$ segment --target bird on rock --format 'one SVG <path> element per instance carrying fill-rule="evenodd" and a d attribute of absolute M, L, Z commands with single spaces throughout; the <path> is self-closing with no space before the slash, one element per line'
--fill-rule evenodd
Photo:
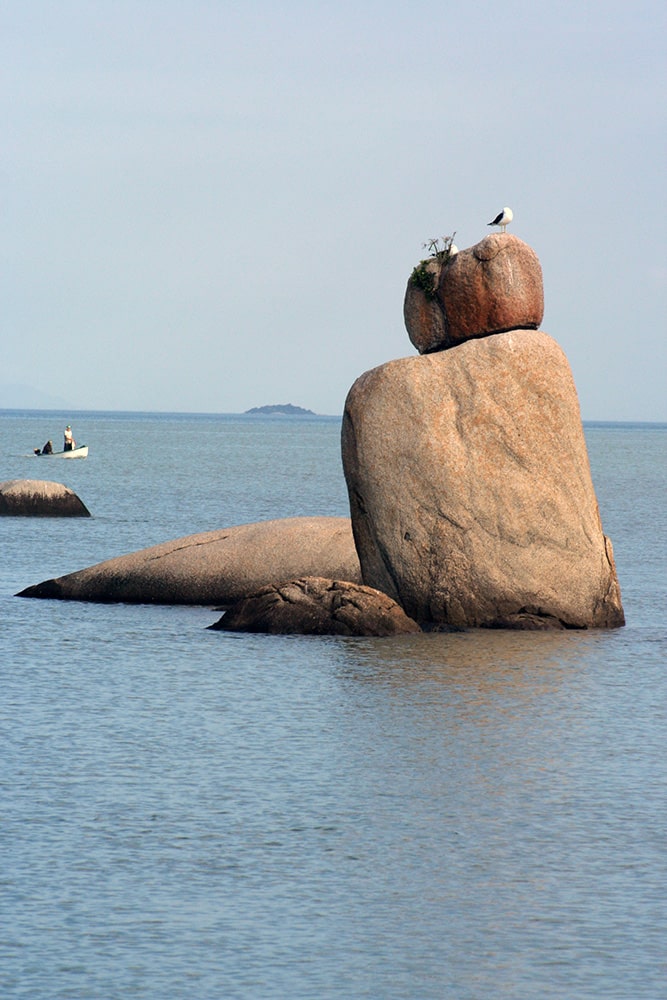
<path fill-rule="evenodd" d="M 496 225 L 502 228 L 503 234 L 506 230 L 506 226 L 513 220 L 513 213 L 510 207 L 504 207 L 502 211 L 487 225 L 494 226 Z"/>

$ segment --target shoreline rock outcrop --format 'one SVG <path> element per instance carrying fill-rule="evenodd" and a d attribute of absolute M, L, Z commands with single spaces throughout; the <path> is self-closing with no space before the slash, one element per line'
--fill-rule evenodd
<path fill-rule="evenodd" d="M 67 486 L 52 481 L 14 479 L 0 483 L 0 516 L 43 517 L 91 517 L 90 512 L 78 496 Z"/>
<path fill-rule="evenodd" d="M 102 562 L 90 567 L 28 587 L 16 595 L 23 597 L 101 602 L 218 605 L 228 605 L 268 584 L 308 576 L 324 576 L 361 583 L 361 575 L 349 518 L 321 517 L 296 517 L 247 524 L 184 537 Z"/>
<path fill-rule="evenodd" d="M 422 626 L 441 623 L 456 627 L 616 627 L 625 623 L 611 545 L 603 533 L 591 476 L 575 386 L 566 357 L 553 339 L 540 331 L 518 330 L 463 342 L 449 350 L 391 361 L 362 375 L 349 391 L 343 419 L 342 452 L 354 533 L 364 583 L 391 596 Z"/>
<path fill-rule="evenodd" d="M 353 582 L 310 577 L 277 584 L 271 584 L 233 605 L 210 629 L 254 633 L 357 636 L 386 636 L 421 632 L 417 623 L 411 620 L 397 603 L 380 591 Z"/>

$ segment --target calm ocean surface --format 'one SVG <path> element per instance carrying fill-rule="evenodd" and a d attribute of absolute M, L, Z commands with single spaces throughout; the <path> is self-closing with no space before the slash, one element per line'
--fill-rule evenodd
<path fill-rule="evenodd" d="M 12 595 L 28 585 L 178 536 L 272 517 L 349 514 L 339 451 L 340 419 L 0 411 L 0 479 L 47 478 L 73 487 L 94 516 L 86 520 L 1 518 L 0 997 L 38 1000 L 229 1000 L 250 998 L 423 1000 L 664 1000 L 667 992 L 667 425 L 587 425 L 586 435 L 603 524 L 614 545 L 628 626 L 613 632 L 520 633 L 487 631 L 380 639 L 241 636 L 205 630 L 220 614 L 209 608 L 103 605 L 18 599 Z M 91 450 L 86 461 L 64 462 L 27 457 L 50 436 L 58 448 L 66 422 Z"/>

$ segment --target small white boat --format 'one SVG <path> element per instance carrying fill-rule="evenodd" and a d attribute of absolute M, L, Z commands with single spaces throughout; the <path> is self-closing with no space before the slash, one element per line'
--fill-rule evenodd
<path fill-rule="evenodd" d="M 35 454 L 39 457 L 73 459 L 82 459 L 88 456 L 88 445 L 80 445 L 68 451 L 58 451 L 46 452 L 35 449 Z"/>

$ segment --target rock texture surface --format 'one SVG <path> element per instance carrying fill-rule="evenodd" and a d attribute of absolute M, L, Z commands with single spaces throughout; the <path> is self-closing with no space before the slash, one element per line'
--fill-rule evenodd
<path fill-rule="evenodd" d="M 112 559 L 79 571 L 29 587 L 17 596 L 104 602 L 222 605 L 230 604 L 270 583 L 306 576 L 326 576 L 360 582 L 360 569 L 349 518 L 300 517 L 253 523 L 185 537 Z"/>
<path fill-rule="evenodd" d="M 10 480 L 0 483 L 0 516 L 61 517 L 91 517 L 90 512 L 76 494 L 66 486 L 55 482 L 36 480 Z"/>
<path fill-rule="evenodd" d="M 543 332 L 519 330 L 461 344 L 452 350 L 390 362 L 362 375 L 349 392 L 343 421 L 342 448 L 355 537 L 365 583 L 390 595 L 420 624 L 443 623 L 453 626 L 560 627 L 617 627 L 624 621 L 611 544 L 603 533 L 591 478 L 576 392 L 567 360 L 558 345 Z"/>
<path fill-rule="evenodd" d="M 544 310 L 543 278 L 539 259 L 532 248 L 513 235 L 499 233 L 487 236 L 478 244 L 455 255 L 438 271 L 436 293 L 432 296 L 416 288 L 409 280 L 404 305 L 404 316 L 410 340 L 421 354 L 450 347 L 467 340 L 518 328 L 537 329 L 542 321 Z"/>
<path fill-rule="evenodd" d="M 449 342 L 446 329 L 445 313 L 437 296 L 443 266 L 447 268 L 449 261 L 442 265 L 435 257 L 423 262 L 421 271 L 430 278 L 431 288 L 425 288 L 411 277 L 407 285 L 403 308 L 405 325 L 411 341 L 421 354 L 444 348 Z"/>
<path fill-rule="evenodd" d="M 224 614 L 210 629 L 259 633 L 361 636 L 384 636 L 420 632 L 419 626 L 406 616 L 398 604 L 383 593 L 371 588 L 346 581 L 308 577 L 266 587 L 239 602 Z"/>

